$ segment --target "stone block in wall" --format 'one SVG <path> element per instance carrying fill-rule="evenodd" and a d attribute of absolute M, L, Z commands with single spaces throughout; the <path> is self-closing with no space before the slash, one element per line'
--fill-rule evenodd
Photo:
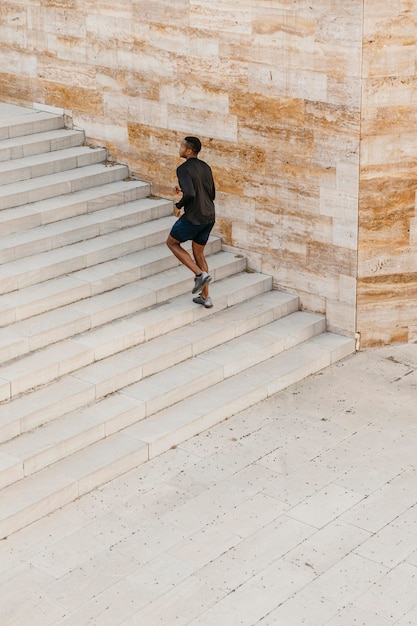
<path fill-rule="evenodd" d="M 0 19 L 0 39 L 2 48 L 6 50 L 10 50 L 15 49 L 20 50 L 26 52 L 26 53 L 30 51 L 28 43 L 28 39 L 31 39 L 26 29 L 11 26 L 7 26 L 1 23 L 1 17 Z"/>
<path fill-rule="evenodd" d="M 363 25 L 363 33 L 365 42 L 377 48 L 381 48 L 387 45 L 387 35 L 389 38 L 389 44 L 395 44 L 404 43 L 409 45 L 416 41 L 416 37 L 415 24 L 413 20 L 413 15 L 415 18 L 415 5 L 413 0 L 400 1 L 381 4 L 378 0 L 367 0 L 366 13 Z"/>
<path fill-rule="evenodd" d="M 134 98 L 125 98 L 125 102 L 127 107 L 127 114 L 126 118 L 130 121 L 135 122 L 137 121 L 144 125 L 159 128 L 165 128 L 168 126 L 169 116 L 169 106 L 162 102 L 157 102 L 140 97 Z M 114 113 L 117 117 L 117 109 L 114 109 Z"/>
<path fill-rule="evenodd" d="M 151 46 L 142 44 L 140 41 L 136 46 L 125 48 L 117 49 L 117 68 L 123 70 L 134 72 L 138 72 L 145 76 L 150 76 L 152 80 L 172 79 L 176 69 L 176 63 L 167 52 L 157 50 Z"/>
<path fill-rule="evenodd" d="M 360 270 L 361 275 L 370 275 L 379 267 L 384 266 L 390 256 L 396 256 L 400 250 L 408 249 L 410 242 L 410 221 L 415 215 L 415 197 L 417 186 L 417 175 L 400 167 L 391 167 L 389 173 L 385 166 L 386 176 L 382 174 L 362 181 L 363 193 L 361 197 L 359 226 L 360 230 L 360 244 L 359 261 L 365 263 Z M 401 266 L 397 265 L 397 271 L 408 271 L 405 266 L 400 270 Z M 398 258 L 395 263 L 399 262 Z"/>
<path fill-rule="evenodd" d="M 306 127 L 319 132 L 325 139 L 327 136 L 327 142 L 334 140 L 338 137 L 342 136 L 344 141 L 348 140 L 346 146 L 351 146 L 352 137 L 356 137 L 356 143 L 353 144 L 354 149 L 353 154 L 358 154 L 357 146 L 359 142 L 358 133 L 360 129 L 360 111 L 359 106 L 352 107 L 345 104 L 335 104 L 318 100 L 304 102 L 305 118 L 304 122 Z M 349 150 L 348 157 L 353 153 Z"/>
<path fill-rule="evenodd" d="M 407 247 L 391 249 L 388 245 L 376 250 L 362 246 L 358 251 L 359 275 L 362 278 L 376 281 L 384 276 L 396 276 L 399 283 L 402 280 L 406 281 L 408 274 L 417 272 L 417 253 L 413 248 Z M 381 298 L 385 298 L 386 286 L 381 282 Z"/>
<path fill-rule="evenodd" d="M 28 25 L 30 29 L 36 30 L 47 34 L 64 35 L 67 37 L 74 37 L 79 38 L 82 42 L 86 37 L 86 29 L 85 14 L 81 11 L 76 10 L 76 0 L 55 0 L 53 5 L 41 6 L 31 6 L 29 10 Z"/>
<path fill-rule="evenodd" d="M 133 7 L 133 19 L 137 22 L 176 25 L 174 26 L 186 28 L 189 24 L 189 0 L 171 0 L 167 3 L 166 0 L 135 0 Z"/>
<path fill-rule="evenodd" d="M 82 67 L 77 63 L 62 61 L 55 59 L 52 60 L 46 56 L 43 56 L 38 59 L 37 68 L 37 75 L 39 79 L 64 86 L 71 85 L 77 88 L 96 90 L 96 68 L 91 65 Z"/>
<path fill-rule="evenodd" d="M 168 105 L 168 128 L 188 134 L 207 136 L 227 142 L 237 142 L 237 120 L 235 116 L 196 109 L 189 107 L 184 107 L 173 105 Z"/>
<path fill-rule="evenodd" d="M 197 55 L 180 55 L 175 60 L 175 75 L 180 76 L 182 80 L 187 81 L 191 84 L 204 84 L 223 89 L 227 86 L 227 90 L 239 88 L 247 91 L 248 87 L 248 74 L 247 65 L 226 57 L 209 57 Z"/>
<path fill-rule="evenodd" d="M 361 7 L 358 1 L 350 3 L 332 3 L 330 11 L 320 13 L 316 23 L 316 28 L 315 37 L 317 41 L 331 42 L 340 46 L 350 48 L 361 48 L 362 40 L 362 13 L 357 9 Z"/>
<path fill-rule="evenodd" d="M 27 9 L 25 5 L 14 2 L 3 2 L 1 6 L 0 21 L 0 25 L 7 25 L 12 26 L 14 31 L 22 27 L 26 30 L 28 23 L 28 13 Z"/>
<path fill-rule="evenodd" d="M 384 106 L 367 107 L 363 109 L 362 130 L 364 137 L 370 137 L 373 135 L 381 136 L 386 134 L 393 135 L 407 132 L 414 133 L 417 123 L 417 103 L 400 106 L 392 106 L 388 105 Z"/>
<path fill-rule="evenodd" d="M 160 87 L 159 95 L 162 101 L 174 105 L 189 108 L 200 109 L 204 111 L 209 111 L 227 115 L 229 112 L 229 95 L 226 89 L 216 88 L 204 85 L 189 85 L 187 82 L 179 80 L 175 81 L 165 81 Z"/>
<path fill-rule="evenodd" d="M 298 69 L 299 70 L 292 70 L 286 67 L 278 67 L 269 65 L 250 64 L 248 70 L 248 82 L 249 90 L 258 93 L 262 93 L 270 97 L 284 97 L 316 100 L 320 100 L 327 91 L 327 77 L 325 73 L 320 73 L 315 71 Z"/>
<path fill-rule="evenodd" d="M 9 69 L 9 72 L 5 72 L 11 77 L 13 84 L 17 82 L 16 77 L 18 76 L 24 78 L 26 77 L 35 78 L 37 74 L 37 58 L 35 54 L 28 54 L 21 51 L 4 48 L 0 46 L 0 67 Z M 1 92 L 3 97 L 5 97 L 5 92 Z"/>
<path fill-rule="evenodd" d="M 327 89 L 325 99 L 326 102 L 335 106 L 342 106 L 354 109 L 357 113 L 361 108 L 362 83 L 359 77 L 329 76 L 327 80 Z"/>
<path fill-rule="evenodd" d="M 359 139 L 357 134 L 348 135 L 344 133 L 332 133 L 316 130 L 314 133 L 314 149 L 313 156 L 314 162 L 322 167 L 335 167 L 338 162 L 349 162 L 353 164 L 359 165 Z M 356 194 L 357 190 L 354 189 L 350 191 Z"/>
<path fill-rule="evenodd" d="M 279 222 L 270 215 L 269 228 L 277 228 L 278 238 L 280 232 L 285 233 L 295 238 L 302 238 L 305 243 L 309 241 L 316 241 L 325 244 L 331 244 L 333 237 L 333 220 L 330 218 L 323 218 L 316 214 L 303 211 L 296 211 L 280 210 L 281 215 Z"/>
<path fill-rule="evenodd" d="M 334 246 L 353 250 L 357 250 L 358 242 L 358 233 L 357 220 L 345 220 L 336 218 L 332 218 L 332 237 L 331 242 Z"/>
<path fill-rule="evenodd" d="M 357 291 L 356 276 L 348 276 L 344 274 L 339 274 L 339 281 L 338 296 L 335 300 L 343 304 L 349 304 L 356 308 L 356 299 Z M 342 326 L 339 327 L 342 328 Z"/>
<path fill-rule="evenodd" d="M 358 189 L 360 176 L 359 175 L 359 169 L 357 163 L 349 162 L 342 162 L 344 161 L 336 163 L 336 189 L 349 193 L 351 193 L 354 188 Z"/>
<path fill-rule="evenodd" d="M 362 143 L 361 148 L 361 167 L 366 168 L 381 164 L 381 155 L 384 155 L 383 160 L 388 171 L 390 165 L 398 163 L 403 163 L 414 159 L 417 152 L 417 137 L 415 132 L 399 132 L 389 133 L 368 136 Z"/>
<path fill-rule="evenodd" d="M 64 84 L 46 83 L 43 92 L 43 96 L 42 100 L 51 106 L 55 106 L 82 112 L 94 116 L 103 114 L 103 97 L 102 93 L 90 88 L 74 87 L 70 88 Z M 41 97 L 36 99 L 41 101 Z"/>
<path fill-rule="evenodd" d="M 127 127 L 124 122 L 119 124 L 109 122 L 108 117 L 87 116 L 82 114 L 78 114 L 73 117 L 73 123 L 75 127 L 83 129 L 88 137 L 98 144 L 102 142 L 106 143 L 128 145 L 128 132 Z"/>
<path fill-rule="evenodd" d="M 179 50 L 184 54 L 194 57 L 200 57 L 217 58 L 219 55 L 219 40 L 215 33 L 211 33 L 206 31 L 202 32 L 197 29 L 187 28 L 187 36 L 184 38 L 184 28 L 179 27 L 171 24 L 161 22 L 148 24 L 148 36 L 154 48 L 178 55 Z"/>
<path fill-rule="evenodd" d="M 275 128 L 280 126 L 293 127 L 299 127 L 305 125 L 306 107 L 306 102 L 302 99 L 272 98 L 260 93 L 253 93 L 249 96 L 247 92 L 237 89 L 227 89 L 229 100 L 229 112 L 234 115 L 238 116 L 240 121 L 246 120 L 247 124 L 259 121 L 259 126 L 266 129 L 266 133 L 270 127 Z M 256 143 L 260 143 L 260 138 L 258 138 Z"/>
<path fill-rule="evenodd" d="M 362 96 L 364 109 L 370 107 L 378 110 L 381 107 L 403 107 L 411 106 L 415 103 L 416 83 L 416 76 L 406 76 L 406 77 L 394 75 L 394 76 L 370 78 L 363 82 Z"/>
<path fill-rule="evenodd" d="M 320 189 L 320 214 L 330 217 L 332 216 L 340 220 L 343 220 L 349 222 L 356 222 L 358 217 L 358 198 L 352 193 L 347 192 L 322 186 Z"/>
<path fill-rule="evenodd" d="M 341 274 L 349 276 L 356 276 L 356 251 L 338 246 L 329 245 L 314 241 L 309 241 L 307 246 L 306 265 L 310 271 L 337 277 Z"/>
<path fill-rule="evenodd" d="M 256 175 L 252 175 L 250 180 L 245 181 L 244 188 L 244 195 L 251 198 L 257 199 L 259 206 L 271 205 L 280 211 L 284 210 L 289 213 L 294 213 L 301 212 L 319 215 L 318 204 L 319 189 L 313 182 L 304 178 L 294 165 L 291 167 L 292 175 L 291 179 L 283 176 L 278 172 L 274 178 L 268 181 L 262 174 Z"/>
<path fill-rule="evenodd" d="M 24 80 L 20 79 L 17 83 L 14 79 L 14 75 L 4 73 L 0 75 L 0 93 L 2 94 L 2 98 L 9 103 L 21 103 L 27 97 L 33 94 L 34 100 L 36 95 L 33 87 L 33 81 L 27 78 Z"/>
<path fill-rule="evenodd" d="M 360 44 L 343 46 L 327 41 L 321 41 L 319 44 L 315 42 L 314 54 L 310 54 L 309 60 L 306 59 L 307 68 L 311 66 L 314 71 L 325 73 L 328 78 L 328 88 L 332 85 L 332 80 L 340 80 L 345 81 L 348 79 L 356 79 L 360 74 L 362 55 L 362 50 Z M 326 102 L 331 103 L 327 93 Z M 347 95 L 345 102 L 347 105 L 347 99 L 351 96 Z"/>
<path fill-rule="evenodd" d="M 289 286 L 297 284 L 297 292 L 308 294 L 315 295 L 319 298 L 323 305 L 321 311 L 326 311 L 326 301 L 335 297 L 338 292 L 339 282 L 339 275 L 331 275 L 326 273 L 326 270 L 323 266 L 319 272 L 310 272 L 304 269 L 299 269 L 299 267 L 289 259 L 285 267 L 285 282 L 281 282 L 282 287 L 285 289 L 287 285 Z M 313 309 L 318 311 L 319 309 Z"/>
<path fill-rule="evenodd" d="M 362 285 L 358 287 L 358 296 L 359 304 L 357 314 L 357 329 L 361 336 L 361 344 L 363 347 L 410 341 L 409 328 L 417 326 L 417 318 L 415 304 L 410 300 L 399 300 L 391 299 L 387 293 L 387 297 L 381 297 L 381 291 L 379 291 L 377 299 L 373 302 L 367 305 L 362 304 Z"/>
<path fill-rule="evenodd" d="M 342 333 L 342 334 L 346 333 L 345 329 L 355 329 L 356 319 L 356 303 L 349 303 L 328 299 L 326 302 L 326 311 L 325 311 L 327 323 L 327 329 L 331 332 Z M 352 336 L 355 334 L 351 330 L 349 334 Z"/>
<path fill-rule="evenodd" d="M 374 41 L 368 47 L 367 53 L 364 57 L 363 73 L 368 77 L 393 76 L 413 76 L 415 72 L 415 45 L 416 47 L 415 36 L 411 42 L 406 45 L 398 43 L 397 45 L 383 44 L 382 47 L 374 45 Z M 386 32 L 384 36 L 384 41 L 389 42 L 386 37 Z"/>
<path fill-rule="evenodd" d="M 414 246 L 413 247 L 417 246 L 417 217 L 412 217 L 411 219 L 410 217 L 409 228 L 409 240 L 410 246 Z M 416 211 L 415 214 L 417 213 Z"/>
<path fill-rule="evenodd" d="M 213 30 L 217 32 L 225 31 L 228 33 L 251 34 L 252 30 L 252 11 L 250 5 L 246 5 L 240 1 L 239 4 L 232 4 L 217 0 L 190 0 L 189 16 L 191 27 L 203 30 Z"/>
<path fill-rule="evenodd" d="M 217 216 L 223 218 L 221 219 L 235 222 L 240 221 L 254 227 L 256 223 L 258 213 L 256 209 L 256 205 L 254 200 L 249 198 L 245 198 L 237 204 L 234 195 L 223 192 L 216 191 Z M 215 180 L 216 183 L 216 176 L 214 176 Z"/>
<path fill-rule="evenodd" d="M 132 9 L 126 5 L 124 11 L 121 10 L 122 3 L 118 0 L 114 3 L 118 8 L 117 15 L 112 14 L 106 15 L 100 10 L 93 14 L 86 14 L 85 19 L 85 25 L 87 36 L 89 41 L 89 45 L 97 41 L 101 41 L 109 45 L 109 43 L 117 44 L 118 49 L 126 46 L 130 46 L 134 44 L 136 38 L 139 38 L 141 34 L 147 33 L 147 28 L 137 28 L 132 19 Z"/>

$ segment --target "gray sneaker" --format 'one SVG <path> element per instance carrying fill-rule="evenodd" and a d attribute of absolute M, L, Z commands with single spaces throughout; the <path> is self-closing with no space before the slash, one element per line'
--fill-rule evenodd
<path fill-rule="evenodd" d="M 210 282 L 212 278 L 208 273 L 204 272 L 202 272 L 199 276 L 195 276 L 195 282 L 194 286 L 192 290 L 192 293 L 200 293 L 206 284 Z"/>
<path fill-rule="evenodd" d="M 197 304 L 201 304 L 202 305 L 206 308 L 211 308 L 213 307 L 213 303 L 210 297 L 208 297 L 205 299 L 200 295 L 196 296 L 198 297 L 193 298 L 193 302 Z"/>

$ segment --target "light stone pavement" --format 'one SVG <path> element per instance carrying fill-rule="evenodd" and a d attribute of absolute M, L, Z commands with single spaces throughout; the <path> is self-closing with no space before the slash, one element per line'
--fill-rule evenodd
<path fill-rule="evenodd" d="M 243 412 L 0 542 L 0 626 L 154 626 L 158 625 L 227 626 L 239 625 L 278 626 L 417 626 L 417 344 L 363 351 Z"/>

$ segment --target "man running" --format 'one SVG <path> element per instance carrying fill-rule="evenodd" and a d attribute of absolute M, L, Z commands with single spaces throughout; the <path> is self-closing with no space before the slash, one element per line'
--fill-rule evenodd
<path fill-rule="evenodd" d="M 204 253 L 204 249 L 215 222 L 215 187 L 211 167 L 198 157 L 201 147 L 201 141 L 196 137 L 189 136 L 184 138 L 180 145 L 179 156 L 186 160 L 177 169 L 178 185 L 175 189 L 176 193 L 182 193 L 181 199 L 175 204 L 174 215 L 178 218 L 171 230 L 166 243 L 171 252 L 188 268 L 196 275 L 192 294 L 200 294 L 192 299 L 196 304 L 201 304 L 206 308 L 211 308 L 214 304 L 209 296 L 208 285 L 211 279 Z M 180 245 L 187 240 L 192 240 L 192 253 L 194 258 Z"/>

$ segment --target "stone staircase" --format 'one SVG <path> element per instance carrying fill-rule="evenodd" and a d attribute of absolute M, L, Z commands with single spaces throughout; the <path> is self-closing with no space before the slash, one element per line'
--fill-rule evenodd
<path fill-rule="evenodd" d="M 84 133 L 64 128 L 63 116 L 0 103 L 0 363 L 0 539 L 181 442 L 355 351 L 353 340 L 326 332 L 325 318 L 298 310 L 298 297 L 273 290 L 271 277 L 248 271 L 245 258 L 222 250 L 220 238 L 213 236 L 207 246 L 215 307 L 209 311 L 191 301 L 192 274 L 171 255 L 164 243 L 173 221 L 171 201 L 150 197 L 149 184 L 130 178 L 127 166 L 108 162 L 105 149 L 86 147 Z"/>

